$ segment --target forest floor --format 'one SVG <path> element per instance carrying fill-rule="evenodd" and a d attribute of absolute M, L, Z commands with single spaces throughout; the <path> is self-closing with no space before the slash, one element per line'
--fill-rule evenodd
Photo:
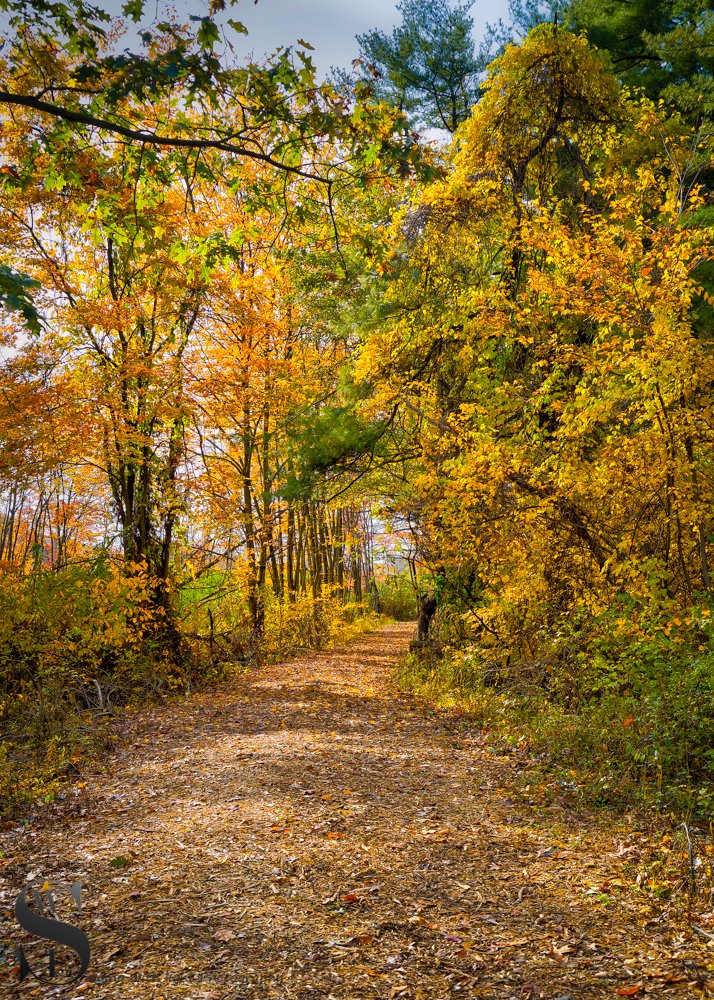
<path fill-rule="evenodd" d="M 30 880 L 83 881 L 83 913 L 60 917 L 83 928 L 92 942 L 91 969 L 81 984 L 61 990 L 62 997 L 218 1000 L 379 998 L 405 1000 L 458 995 L 522 1000 L 661 995 L 714 996 L 707 971 L 714 968 L 712 898 L 691 900 L 680 886 L 667 901 L 657 897 L 657 888 L 678 872 L 676 837 L 628 816 L 586 810 L 565 791 L 538 805 L 527 780 L 528 757 L 515 752 L 501 757 L 467 714 L 436 709 L 395 689 L 391 668 L 407 646 L 413 625 L 397 623 L 344 647 L 248 672 L 227 686 L 124 717 L 113 752 L 90 767 L 63 800 L 37 810 L 27 822 L 0 832 L 0 908 L 7 962 L 0 964 L 0 996 L 53 996 L 55 989 L 30 979 L 13 985 L 10 954 L 23 935 L 11 912 L 18 890 Z M 33 965 L 47 942 L 39 941 L 26 952 Z"/>

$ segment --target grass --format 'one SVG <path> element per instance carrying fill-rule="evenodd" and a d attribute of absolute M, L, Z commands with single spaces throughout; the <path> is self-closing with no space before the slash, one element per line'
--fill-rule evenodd
<path fill-rule="evenodd" d="M 696 667 L 684 675 L 668 678 L 640 693 L 607 692 L 573 709 L 558 703 L 546 689 L 526 684 L 497 687 L 485 682 L 485 676 L 448 652 L 442 656 L 409 654 L 398 667 L 397 680 L 403 688 L 418 693 L 441 707 L 458 708 L 470 714 L 470 720 L 480 726 L 496 749 L 522 754 L 528 761 L 527 785 L 538 790 L 541 797 L 565 796 L 590 806 L 651 811 L 707 826 L 714 818 L 714 758 L 711 735 L 714 706 L 710 696 L 710 683 L 700 683 Z M 711 674 L 707 664 L 700 672 Z"/>

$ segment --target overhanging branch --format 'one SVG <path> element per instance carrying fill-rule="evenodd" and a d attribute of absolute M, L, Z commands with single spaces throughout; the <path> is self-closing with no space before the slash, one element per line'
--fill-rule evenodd
<path fill-rule="evenodd" d="M 95 127 L 104 131 L 120 135 L 133 141 L 161 147 L 174 147 L 192 149 L 213 149 L 260 161 L 276 168 L 305 178 L 327 184 L 327 179 L 298 167 L 289 165 L 266 153 L 218 139 L 185 138 L 159 135 L 153 131 L 132 128 L 103 118 L 99 118 L 83 111 L 75 111 L 45 101 L 31 95 L 24 95 L 0 90 L 0 104 L 27 107 L 66 121 Z"/>

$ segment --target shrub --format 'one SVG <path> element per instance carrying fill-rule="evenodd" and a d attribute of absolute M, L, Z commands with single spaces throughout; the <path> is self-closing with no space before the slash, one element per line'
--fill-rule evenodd
<path fill-rule="evenodd" d="M 398 621 L 409 621 L 417 619 L 417 603 L 412 582 L 407 572 L 386 577 L 378 583 L 379 603 L 379 610 L 383 614 Z"/>
<path fill-rule="evenodd" d="M 684 613 L 654 602 L 646 608 L 621 601 L 598 616 L 579 615 L 541 638 L 537 657 L 521 661 L 493 660 L 494 648 L 491 642 L 446 646 L 441 657 L 407 657 L 400 669 L 400 682 L 441 702 L 463 704 L 506 742 L 527 745 L 532 755 L 548 767 L 576 769 L 581 794 L 594 803 L 627 805 L 645 802 L 710 819 L 714 798 L 714 630 L 709 607 L 700 603 Z"/>
<path fill-rule="evenodd" d="M 190 680 L 187 666 L 167 651 L 165 613 L 153 603 L 147 575 L 139 570 L 130 574 L 102 559 L 92 566 L 66 568 L 57 572 L 37 572 L 27 576 L 6 572 L 0 575 L 0 600 L 4 613 L 0 621 L 0 797 L 8 808 L 38 795 L 50 795 L 64 776 L 76 754 L 104 738 L 103 727 L 96 722 L 129 701 L 139 701 L 185 687 Z"/>
<path fill-rule="evenodd" d="M 279 600 L 271 594 L 266 596 L 265 634 L 263 639 L 262 652 L 267 659 L 274 660 L 308 649 L 319 649 L 329 645 L 344 642 L 363 632 L 375 627 L 379 621 L 379 616 L 365 605 L 352 602 L 345 603 L 338 595 L 336 589 L 325 585 L 317 598 L 311 592 L 297 595 L 294 601 Z"/>

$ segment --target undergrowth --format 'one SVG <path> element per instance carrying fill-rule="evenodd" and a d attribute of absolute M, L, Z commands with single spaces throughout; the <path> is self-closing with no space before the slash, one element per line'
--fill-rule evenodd
<path fill-rule="evenodd" d="M 442 645 L 405 657 L 397 674 L 402 687 L 419 693 L 442 706 L 459 707 L 469 712 L 496 744 L 521 750 L 529 759 L 529 787 L 542 795 L 566 792 L 589 805 L 656 810 L 706 825 L 714 821 L 714 652 L 710 647 L 711 619 L 707 608 L 697 607 L 686 616 L 647 621 L 622 618 L 620 612 L 604 615 L 580 633 L 578 648 L 571 635 L 553 635 L 548 653 L 529 663 L 494 659 L 492 646 L 486 656 L 478 644 Z"/>
<path fill-rule="evenodd" d="M 88 567 L 38 573 L 24 577 L 13 574 L 0 575 L 0 601 L 4 612 L 0 622 L 0 817 L 18 816 L 33 800 L 51 800 L 66 781 L 79 775 L 83 759 L 110 745 L 114 717 L 125 708 L 154 703 L 218 683 L 259 662 L 343 642 L 377 626 L 382 618 L 364 606 L 345 602 L 324 587 L 319 595 L 301 594 L 286 602 L 265 594 L 265 620 L 263 634 L 257 637 L 250 627 L 243 593 L 221 574 L 181 592 L 172 592 L 169 607 L 156 606 L 146 575 L 139 568 L 129 575 L 107 562 L 100 561 Z"/>

